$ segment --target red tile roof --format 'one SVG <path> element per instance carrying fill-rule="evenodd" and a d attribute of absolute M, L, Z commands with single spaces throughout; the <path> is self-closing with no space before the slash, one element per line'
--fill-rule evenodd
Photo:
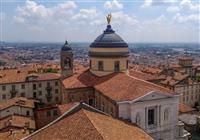
<path fill-rule="evenodd" d="M 30 108 L 34 108 L 35 107 L 34 103 L 37 102 L 36 100 L 24 98 L 25 97 L 17 97 L 10 99 L 5 101 L 5 102 L 0 103 L 0 110 L 2 110 L 12 106 L 20 106 Z"/>
<path fill-rule="evenodd" d="M 17 83 L 26 82 L 28 76 L 30 76 L 29 70 L 28 72 L 26 69 L 9 69 L 7 70 L 0 70 L 0 84 L 5 84 L 9 83 L 9 84 L 13 83 Z M 35 79 L 41 81 L 50 80 L 58 79 L 60 78 L 60 74 L 52 73 L 43 73 L 41 74 L 36 74 L 34 75 L 38 77 Z"/>
<path fill-rule="evenodd" d="M 153 138 L 152 138 L 141 129 L 131 124 L 115 119 L 110 116 L 106 115 L 106 114 L 84 104 L 80 104 L 64 114 L 59 118 L 50 124 L 28 136 L 25 140 L 36 140 L 40 139 L 45 140 L 53 139 L 66 140 L 77 140 L 75 139 L 82 140 L 121 140 L 153 140 Z"/>
<path fill-rule="evenodd" d="M 81 88 L 90 86 L 101 92 L 103 94 L 107 96 L 116 101 L 122 101 L 133 100 L 146 94 L 152 91 L 155 91 L 165 93 L 173 93 L 170 90 L 154 84 L 137 78 L 129 76 L 123 73 L 114 73 L 106 76 L 100 77 L 98 77 L 94 75 L 90 72 L 88 71 L 83 72 L 85 73 L 74 75 L 62 81 L 64 86 L 66 89 Z"/>
<path fill-rule="evenodd" d="M 130 71 L 129 69 L 129 75 L 137 78 L 149 81 L 156 80 L 164 79 L 165 78 L 155 75 L 149 74 L 139 71 L 131 69 Z"/>
<path fill-rule="evenodd" d="M 179 103 L 179 112 L 182 113 L 187 113 L 195 111 L 195 109 L 185 104 L 181 103 Z"/>

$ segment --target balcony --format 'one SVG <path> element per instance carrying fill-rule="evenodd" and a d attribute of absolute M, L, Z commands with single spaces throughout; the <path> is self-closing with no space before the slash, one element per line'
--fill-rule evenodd
<path fill-rule="evenodd" d="M 11 98 L 17 97 L 16 96 L 16 95 L 18 91 L 16 89 L 12 89 L 10 92 L 11 94 Z"/>
<path fill-rule="evenodd" d="M 52 89 L 52 87 L 51 86 L 47 86 L 46 89 L 47 91 L 51 91 Z"/>

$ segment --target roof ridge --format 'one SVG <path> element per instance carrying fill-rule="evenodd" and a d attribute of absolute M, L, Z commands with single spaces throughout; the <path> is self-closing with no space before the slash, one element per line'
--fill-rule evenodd
<path fill-rule="evenodd" d="M 131 78 L 144 82 L 155 86 L 159 87 L 163 89 L 167 90 L 171 91 L 170 90 L 166 88 L 156 84 L 150 82 L 142 79 L 140 79 L 130 75 L 126 75 L 129 76 Z M 171 92 L 170 91 L 170 93 L 171 93 Z"/>
<path fill-rule="evenodd" d="M 96 126 L 95 128 L 95 126 L 90 118 L 85 111 L 87 110 L 82 110 L 86 116 L 92 126 L 94 127 L 98 134 L 100 134 L 100 135 L 102 138 L 104 140 L 104 138 L 97 128 Z"/>

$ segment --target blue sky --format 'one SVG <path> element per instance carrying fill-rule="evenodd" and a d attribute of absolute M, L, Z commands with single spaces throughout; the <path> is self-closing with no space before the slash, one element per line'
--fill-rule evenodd
<path fill-rule="evenodd" d="M 113 18 L 111 23 L 113 28 L 125 41 L 130 42 L 200 42 L 200 2 L 197 0 L 107 0 L 76 0 L 72 1 L 62 0 L 1 0 L 1 8 L 0 12 L 1 16 L 0 20 L 1 28 L 1 40 L 6 41 L 44 42 L 64 42 L 65 39 L 72 42 L 92 42 L 106 27 L 106 14 L 111 12 Z"/>

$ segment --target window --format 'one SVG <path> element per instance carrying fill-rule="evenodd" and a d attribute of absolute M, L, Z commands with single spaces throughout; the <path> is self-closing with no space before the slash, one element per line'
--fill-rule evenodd
<path fill-rule="evenodd" d="M 36 92 L 33 92 L 33 98 L 36 98 L 37 94 L 36 96 Z"/>
<path fill-rule="evenodd" d="M 42 83 L 38 83 L 40 84 L 37 86 L 42 87 Z"/>
<path fill-rule="evenodd" d="M 55 89 L 55 93 L 58 93 L 60 91 L 57 89 Z"/>
<path fill-rule="evenodd" d="M 114 69 L 115 71 L 119 71 L 120 69 L 120 62 L 119 61 L 115 61 L 114 64 Z"/>
<path fill-rule="evenodd" d="M 89 64 L 90 66 L 90 70 L 91 68 L 91 59 Z"/>
<path fill-rule="evenodd" d="M 164 120 L 167 121 L 168 121 L 169 117 L 169 110 L 167 109 L 165 109 L 164 114 Z"/>
<path fill-rule="evenodd" d="M 58 86 L 58 81 L 56 81 L 55 84 L 55 86 Z"/>
<path fill-rule="evenodd" d="M 39 91 L 39 96 L 43 95 L 42 94 L 42 91 Z"/>
<path fill-rule="evenodd" d="M 12 85 L 12 90 L 15 90 L 15 85 Z"/>
<path fill-rule="evenodd" d="M 26 116 L 30 116 L 30 112 L 28 111 L 26 111 Z"/>
<path fill-rule="evenodd" d="M 57 110 L 53 110 L 53 115 L 56 116 L 58 115 L 58 111 Z"/>
<path fill-rule="evenodd" d="M 25 89 L 25 84 L 22 84 L 21 87 L 21 89 Z"/>
<path fill-rule="evenodd" d="M 47 111 L 47 117 L 51 116 L 51 111 Z"/>
<path fill-rule="evenodd" d="M 6 90 L 6 86 L 2 86 L 2 90 L 5 91 Z"/>
<path fill-rule="evenodd" d="M 21 93 L 21 97 L 25 97 L 25 93 Z"/>
<path fill-rule="evenodd" d="M 33 84 L 33 90 L 36 90 L 36 84 Z"/>
<path fill-rule="evenodd" d="M 58 102 L 59 100 L 59 98 L 57 97 L 55 97 L 55 101 Z"/>
<path fill-rule="evenodd" d="M 148 125 L 152 125 L 155 124 L 155 109 L 149 109 L 148 112 Z"/>
<path fill-rule="evenodd" d="M 127 61 L 126 67 L 128 70 L 129 62 L 127 59 L 126 63 Z"/>
<path fill-rule="evenodd" d="M 94 99 L 89 99 L 89 105 L 92 106 L 94 105 Z"/>
<path fill-rule="evenodd" d="M 140 115 L 138 113 L 136 116 L 136 121 L 135 121 L 138 126 L 140 126 Z"/>
<path fill-rule="evenodd" d="M 98 61 L 98 69 L 99 71 L 103 71 L 104 67 L 103 69 L 103 61 Z"/>
<path fill-rule="evenodd" d="M 6 94 L 3 94 L 2 97 L 2 99 L 6 99 Z"/>
<path fill-rule="evenodd" d="M 50 85 L 50 82 L 47 82 L 47 87 L 51 86 Z"/>

